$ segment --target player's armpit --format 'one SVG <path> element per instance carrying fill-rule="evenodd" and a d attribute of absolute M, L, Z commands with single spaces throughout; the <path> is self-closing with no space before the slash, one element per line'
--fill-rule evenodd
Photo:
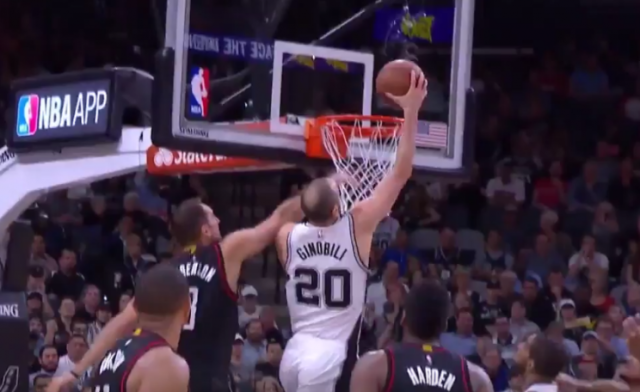
<path fill-rule="evenodd" d="M 76 364 L 73 370 L 75 374 L 83 374 L 92 366 L 96 365 L 102 358 L 108 350 L 112 348 L 117 340 L 122 338 L 133 331 L 136 326 L 138 318 L 137 313 L 133 306 L 133 301 L 131 301 L 124 310 L 112 319 L 104 327 L 80 362 Z"/>
<path fill-rule="evenodd" d="M 367 353 L 358 360 L 351 375 L 350 388 L 350 392 L 382 392 L 385 386 L 388 371 L 386 353 L 382 350 Z"/>
<path fill-rule="evenodd" d="M 288 248 L 289 236 L 292 230 L 295 223 L 288 223 L 280 228 L 276 237 L 276 248 L 278 256 L 282 266 L 286 269 L 289 257 L 290 257 Z"/>
<path fill-rule="evenodd" d="M 229 234 L 221 241 L 220 245 L 225 262 L 237 263 L 241 263 L 247 259 L 252 257 L 259 253 L 271 243 L 273 242 L 281 227 L 288 222 L 296 222 L 303 218 L 300 203 L 300 197 L 296 196 L 287 200 L 278 206 L 271 216 L 253 228 L 243 229 Z"/>
<path fill-rule="evenodd" d="M 467 361 L 472 390 L 474 392 L 494 392 L 493 385 L 489 377 L 485 371 L 480 367 Z"/>
<path fill-rule="evenodd" d="M 138 388 L 133 388 L 135 392 L 188 392 L 189 386 L 189 369 L 185 360 L 177 355 L 170 348 L 160 348 L 151 351 L 144 355 L 135 366 L 130 377 L 131 382 L 138 385 Z M 127 388 L 131 384 L 127 381 Z"/>

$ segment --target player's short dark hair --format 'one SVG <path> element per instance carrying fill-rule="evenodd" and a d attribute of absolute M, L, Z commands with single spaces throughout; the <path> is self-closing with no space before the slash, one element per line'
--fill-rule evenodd
<path fill-rule="evenodd" d="M 405 326 L 411 334 L 420 339 L 427 340 L 436 339 L 446 328 L 448 318 L 449 314 L 450 300 L 448 293 L 445 288 L 436 283 L 427 281 L 413 286 L 409 292 L 405 300 Z"/>
<path fill-rule="evenodd" d="M 539 376 L 549 379 L 555 379 L 558 375 L 566 367 L 569 358 L 563 345 L 556 342 L 542 335 L 538 335 L 533 340 L 529 348 L 529 357 L 533 362 L 534 366 L 533 371 Z"/>
<path fill-rule="evenodd" d="M 165 263 L 154 266 L 144 273 L 138 280 L 136 286 L 134 305 L 138 313 L 150 316 L 168 316 L 173 315 L 181 309 L 184 305 L 189 296 L 189 285 L 185 276 L 172 264 Z"/>
<path fill-rule="evenodd" d="M 201 228 L 207 221 L 206 213 L 202 203 L 199 199 L 194 198 L 182 202 L 174 216 L 172 224 L 172 234 L 180 246 L 187 246 L 195 244 L 199 242 L 201 234 Z"/>
<path fill-rule="evenodd" d="M 301 197 L 301 205 L 303 213 L 310 222 L 318 222 L 322 223 L 331 220 L 335 208 L 340 201 L 338 192 L 332 188 L 328 178 L 324 177 L 313 180 L 302 192 Z"/>

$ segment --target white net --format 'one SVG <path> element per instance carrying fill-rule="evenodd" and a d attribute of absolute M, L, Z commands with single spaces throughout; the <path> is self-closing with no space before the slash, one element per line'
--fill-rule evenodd
<path fill-rule="evenodd" d="M 362 122 L 356 120 L 353 127 L 347 127 L 345 131 L 338 121 L 334 120 L 321 127 L 321 131 L 324 147 L 331 157 L 338 173 L 345 176 L 347 180 L 340 185 L 341 211 L 346 212 L 357 202 L 370 196 L 371 192 L 393 166 L 399 141 L 400 122 L 395 123 L 388 121 L 367 121 L 363 122 L 371 127 L 363 131 Z M 343 154 L 343 146 L 347 146 L 347 153 Z"/>

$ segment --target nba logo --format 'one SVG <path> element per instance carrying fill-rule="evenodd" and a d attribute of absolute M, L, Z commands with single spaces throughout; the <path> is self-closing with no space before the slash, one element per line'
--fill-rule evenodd
<path fill-rule="evenodd" d="M 192 67 L 189 75 L 190 81 L 189 103 L 189 107 L 188 109 L 190 114 L 202 118 L 206 118 L 208 114 L 209 100 L 208 95 L 209 91 L 210 75 L 208 69 L 199 67 Z"/>
<path fill-rule="evenodd" d="M 18 137 L 26 136 L 30 136 L 35 134 L 37 130 L 37 122 L 39 111 L 39 99 L 38 95 L 32 94 L 30 95 L 25 95 L 20 97 L 18 102 L 16 128 L 16 133 Z"/>

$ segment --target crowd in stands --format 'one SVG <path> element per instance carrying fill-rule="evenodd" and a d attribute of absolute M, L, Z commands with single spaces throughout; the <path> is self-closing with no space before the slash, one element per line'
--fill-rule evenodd
<path fill-rule="evenodd" d="M 538 330 L 564 345 L 573 358 L 568 371 L 583 379 L 612 378 L 617 363 L 629 354 L 621 334 L 623 317 L 640 312 L 640 98 L 640 70 L 639 35 L 624 45 L 604 32 L 542 43 L 529 58 L 474 58 L 473 84 L 481 107 L 477 125 L 473 175 L 466 181 L 453 184 L 420 179 L 410 182 L 392 214 L 381 223 L 371 250 L 372 273 L 363 328 L 363 350 L 373 349 L 402 338 L 402 301 L 409 287 L 424 280 L 438 281 L 450 290 L 452 307 L 448 330 L 441 338 L 442 346 L 486 368 L 496 391 L 521 391 L 521 369 L 511 366 L 519 341 Z M 170 208 L 179 201 L 194 196 L 211 203 L 215 189 L 207 186 L 207 175 L 186 176 L 180 181 L 156 179 L 139 172 L 136 176 L 119 177 L 77 189 L 51 193 L 28 212 L 34 231 L 27 295 L 32 358 L 30 384 L 35 392 L 43 392 L 50 377 L 68 370 L 81 358 L 105 324 L 132 299 L 137 275 L 153 264 L 169 261 L 177 251 L 170 235 Z M 152 51 L 156 49 L 154 28 L 130 28 L 156 11 L 143 2 L 138 5 L 122 1 L 67 1 L 64 13 L 48 8 L 62 7 L 61 3 L 2 2 L 0 9 L 0 87 L 4 92 L 12 79 L 117 63 L 150 68 Z M 239 332 L 236 336 L 230 366 L 241 391 L 278 391 L 278 363 L 290 333 L 283 305 L 259 293 L 258 284 L 248 279 L 240 288 Z M 286 185 L 304 183 L 304 175 L 294 170 L 269 175 Z M 428 71 L 433 64 L 427 56 L 416 57 Z"/>

